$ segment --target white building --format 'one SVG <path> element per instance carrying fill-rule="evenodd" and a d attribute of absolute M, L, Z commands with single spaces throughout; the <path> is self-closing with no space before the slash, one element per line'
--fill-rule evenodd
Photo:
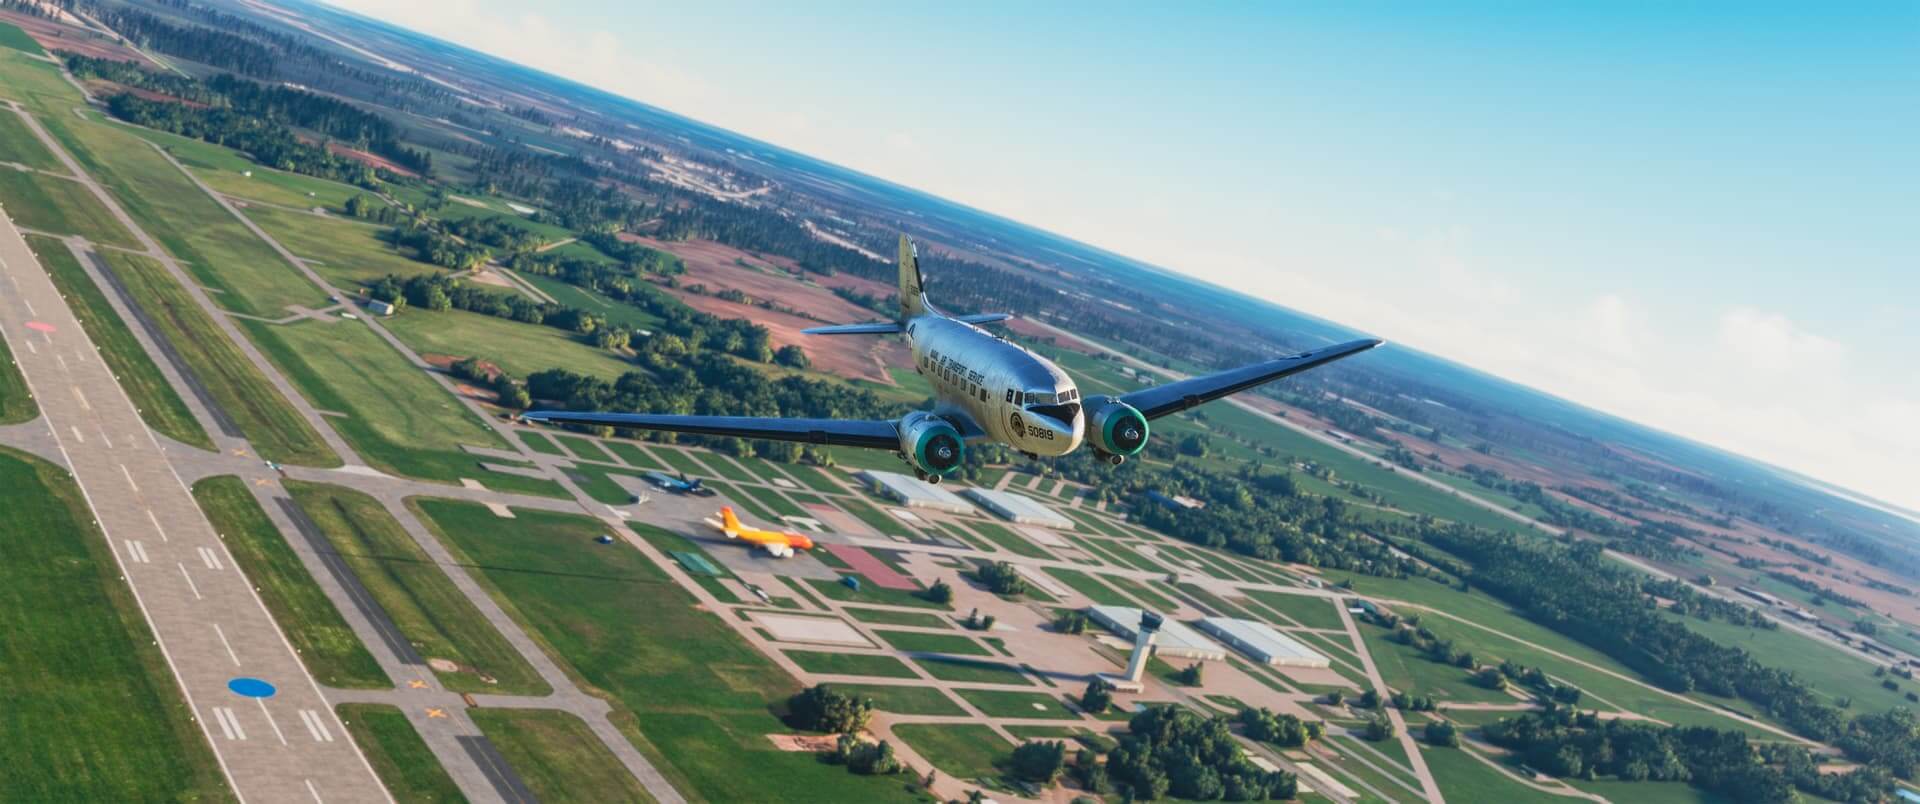
<path fill-rule="evenodd" d="M 1198 625 L 1201 630 L 1216 637 L 1253 660 L 1263 664 L 1295 667 L 1326 668 L 1331 665 L 1328 658 L 1264 623 L 1246 620 L 1221 617 L 1209 617 L 1201 620 Z"/>
<path fill-rule="evenodd" d="M 981 507 L 1003 518 L 1016 523 L 1042 526 L 1058 530 L 1074 528 L 1074 522 L 1034 499 L 1011 493 L 976 487 L 968 489 L 961 493 Z"/>
<path fill-rule="evenodd" d="M 860 472 L 858 477 L 877 493 L 897 502 L 905 507 L 948 512 L 958 514 L 967 513 L 973 509 L 963 499 L 942 487 L 902 474 L 871 470 Z"/>
<path fill-rule="evenodd" d="M 1220 661 L 1226 659 L 1226 650 L 1188 626 L 1173 619 L 1165 619 L 1152 649 L 1157 656 Z M 1143 612 L 1140 608 L 1105 605 L 1095 605 L 1085 610 L 1091 620 L 1105 629 L 1126 640 L 1135 640 Z"/>

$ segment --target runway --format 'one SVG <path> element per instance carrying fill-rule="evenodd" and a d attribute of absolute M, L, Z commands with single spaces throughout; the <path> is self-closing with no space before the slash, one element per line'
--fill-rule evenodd
<path fill-rule="evenodd" d="M 239 798 L 253 801 L 388 801 L 392 800 L 176 473 L 165 454 L 9 218 L 0 209 L 0 330 L 35 398 L 43 422 L 75 478 L 200 727 Z"/>

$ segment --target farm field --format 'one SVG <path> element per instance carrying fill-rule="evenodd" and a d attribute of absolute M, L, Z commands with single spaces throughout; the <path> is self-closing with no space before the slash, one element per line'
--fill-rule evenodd
<path fill-rule="evenodd" d="M 612 381 L 637 367 L 606 351 L 591 346 L 555 328 L 523 323 L 457 310 L 441 312 L 408 308 L 385 322 L 388 328 L 412 349 L 424 356 L 476 357 L 494 363 L 518 378 L 549 368 L 560 368 Z"/>
<path fill-rule="evenodd" d="M 37 459 L 0 448 L 0 534 L 39 534 L 40 538 L 0 538 L 0 633 L 5 633 L 8 659 L 0 663 L 0 682 L 19 692 L 0 711 L 0 751 L 7 757 L 8 772 L 0 775 L 0 799 L 15 801 L 72 800 L 235 800 L 202 732 L 195 722 L 126 584 L 77 487 L 65 472 Z"/>

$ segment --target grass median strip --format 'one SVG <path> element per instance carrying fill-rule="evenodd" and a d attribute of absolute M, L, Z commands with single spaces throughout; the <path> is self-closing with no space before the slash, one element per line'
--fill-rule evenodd
<path fill-rule="evenodd" d="M 393 706 L 370 704 L 341 704 L 337 712 L 383 783 L 398 800 L 410 802 L 463 802 L 468 801 L 399 708 Z"/>
<path fill-rule="evenodd" d="M 0 203 L 4 204 L 9 217 L 20 227 L 61 235 L 77 235 L 93 242 L 128 248 L 139 248 L 132 236 L 84 185 L 74 180 L 9 169 L 0 169 Z"/>
<path fill-rule="evenodd" d="M 4 340 L 0 340 L 0 425 L 13 424 L 33 420 L 38 414 L 38 408 Z"/>
<path fill-rule="evenodd" d="M 250 493 L 244 481 L 234 475 L 201 479 L 191 491 L 202 509 L 315 678 L 328 686 L 373 689 L 390 687 L 392 683 L 292 549 L 288 536 L 281 534 Z"/>
<path fill-rule="evenodd" d="M 189 445 L 213 451 L 215 444 L 132 332 L 62 240 L 29 234 L 26 239 L 104 360 L 138 410 L 143 420 L 157 432 Z"/>
<path fill-rule="evenodd" d="M 162 266 L 151 258 L 120 252 L 101 252 L 103 258 L 137 303 L 173 347 L 218 406 L 265 459 L 299 465 L 323 467 L 340 466 L 340 460 L 286 400 Z"/>
<path fill-rule="evenodd" d="M 290 480 L 285 485 L 299 507 L 322 532 L 394 624 L 423 657 L 451 662 L 458 668 L 436 672 L 449 689 L 457 691 L 539 695 L 550 691 L 549 687 L 401 526 L 378 500 L 349 488 Z"/>
<path fill-rule="evenodd" d="M 477 709 L 470 711 L 471 718 L 540 802 L 563 802 L 652 801 L 652 797 L 581 719 L 567 712 L 551 710 Z"/>
<path fill-rule="evenodd" d="M 888 630 L 875 630 L 875 634 L 889 645 L 900 651 L 979 656 L 989 656 L 993 653 L 971 637 L 959 634 Z"/>

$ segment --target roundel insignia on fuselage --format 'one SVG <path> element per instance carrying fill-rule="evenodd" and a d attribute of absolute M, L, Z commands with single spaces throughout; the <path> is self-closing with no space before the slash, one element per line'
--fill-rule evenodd
<path fill-rule="evenodd" d="M 1013 437 L 1021 437 L 1024 433 L 1024 423 L 1021 415 L 1017 412 L 1010 414 L 1009 423 Z"/>

